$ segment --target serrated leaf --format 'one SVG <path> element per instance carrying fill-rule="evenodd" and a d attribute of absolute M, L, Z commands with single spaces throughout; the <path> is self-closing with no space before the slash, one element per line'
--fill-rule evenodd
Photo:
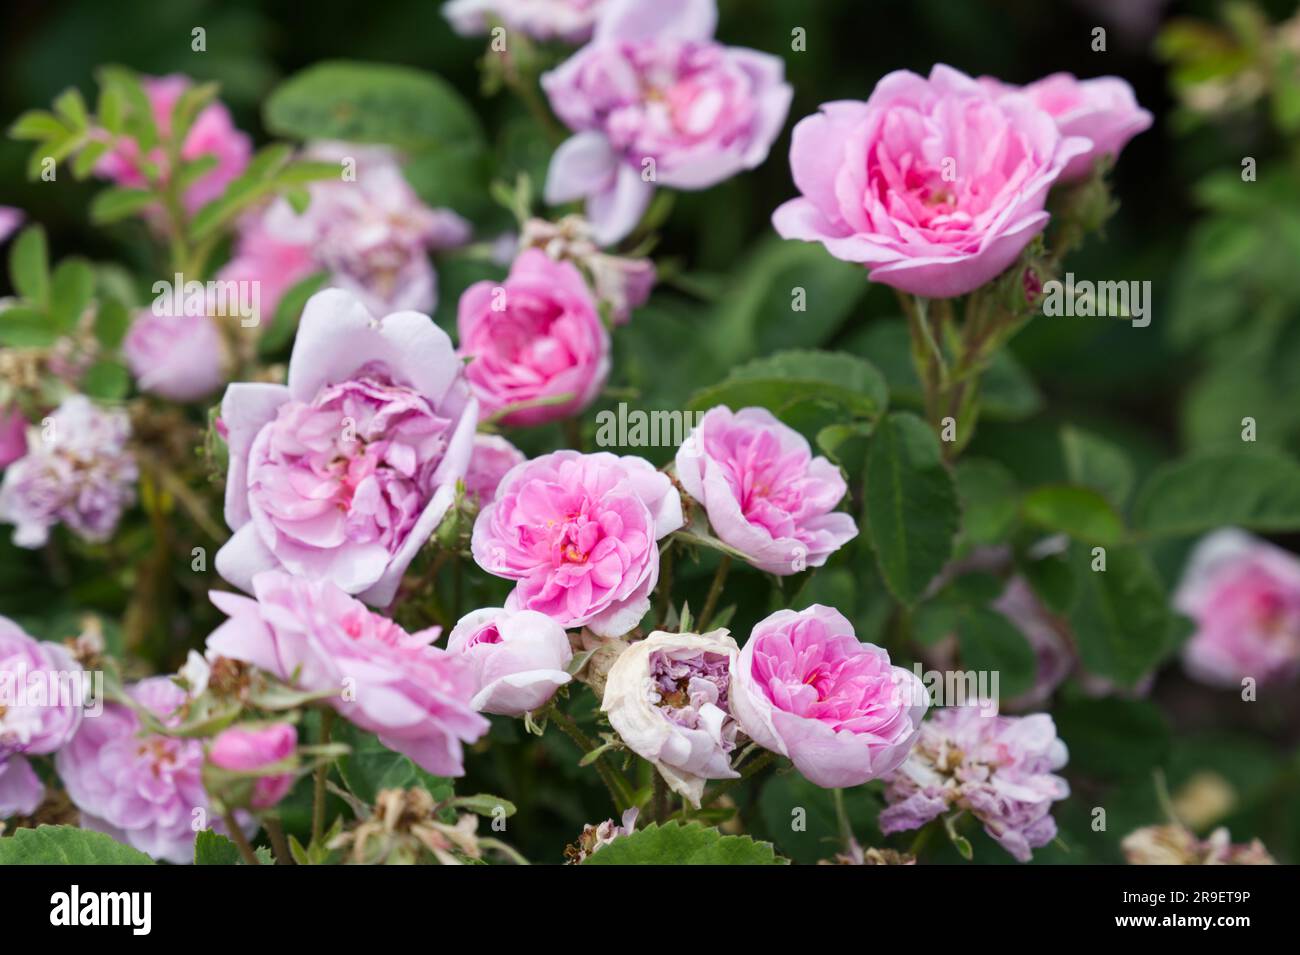
<path fill-rule="evenodd" d="M 847 354 L 815 351 L 786 351 L 758 359 L 734 369 L 723 382 L 695 393 L 686 405 L 689 410 L 705 410 L 723 404 L 735 410 L 749 406 L 764 407 L 776 414 L 798 403 L 814 399 L 837 405 L 850 417 L 874 418 L 883 413 L 889 398 L 883 377 L 868 361 Z"/>
<path fill-rule="evenodd" d="M 65 825 L 42 825 L 34 829 L 18 829 L 12 835 L 0 839 L 0 865 L 151 865 L 155 862 L 148 856 L 101 833 Z"/>
<path fill-rule="evenodd" d="M 239 848 L 227 837 L 208 828 L 197 833 L 194 849 L 194 864 L 199 865 L 238 865 L 241 860 Z"/>
<path fill-rule="evenodd" d="M 962 506 L 962 533 L 964 542 L 973 545 L 1000 543 L 1005 540 L 1016 521 L 1019 508 L 1019 492 L 1014 475 L 1004 466 L 996 461 L 978 458 L 965 458 L 956 465 L 955 477 Z"/>
<path fill-rule="evenodd" d="M 379 792 L 385 789 L 421 786 L 430 791 L 438 801 L 449 798 L 453 795 L 452 781 L 428 773 L 418 767 L 407 757 L 383 746 L 374 734 L 367 733 L 345 722 L 335 723 L 334 740 L 348 745 L 352 749 L 349 754 L 339 758 L 337 765 L 341 776 L 348 789 L 364 802 L 373 804 Z"/>
<path fill-rule="evenodd" d="M 1286 456 L 1260 447 L 1246 451 L 1216 452 L 1181 460 L 1157 469 L 1144 484 L 1133 507 L 1134 528 L 1148 537 L 1174 537 L 1200 534 L 1219 527 L 1231 525 L 1257 531 L 1278 532 L 1300 530 L 1300 464 Z"/>
<path fill-rule="evenodd" d="M 1026 493 L 1021 503 L 1021 515 L 1027 521 L 1048 530 L 1066 534 L 1074 539 L 1102 545 L 1113 545 L 1122 541 L 1126 533 L 1123 521 L 1105 497 L 1093 489 L 1075 485 L 1060 484 L 1041 486 Z"/>
<path fill-rule="evenodd" d="M 652 824 L 629 835 L 616 839 L 588 857 L 583 864 L 588 865 L 775 865 L 787 862 L 776 855 L 771 843 L 759 842 L 747 836 L 724 836 L 719 830 L 694 823 L 671 822 L 662 825 Z"/>

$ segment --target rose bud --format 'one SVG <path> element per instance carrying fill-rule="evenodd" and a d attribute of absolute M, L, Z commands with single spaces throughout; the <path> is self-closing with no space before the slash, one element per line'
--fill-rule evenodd
<path fill-rule="evenodd" d="M 295 772 L 270 773 L 269 770 L 291 762 L 295 753 L 297 742 L 297 731 L 291 724 L 279 723 L 259 728 L 235 726 L 225 730 L 217 736 L 207 754 L 209 763 L 221 769 L 236 773 L 256 775 L 247 799 L 247 805 L 254 809 L 267 809 L 277 804 L 291 789 L 296 779 Z"/>
<path fill-rule="evenodd" d="M 461 619 L 448 637 L 448 651 L 471 660 L 478 688 L 470 704 L 477 711 L 508 716 L 520 716 L 545 706 L 558 687 L 571 681 L 566 669 L 573 655 L 568 636 L 562 627 L 546 615 L 532 611 L 513 612 L 498 608 L 488 608 L 472 612 Z"/>

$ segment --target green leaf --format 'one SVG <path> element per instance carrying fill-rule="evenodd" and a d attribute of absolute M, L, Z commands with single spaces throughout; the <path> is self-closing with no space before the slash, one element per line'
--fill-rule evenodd
<path fill-rule="evenodd" d="M 1033 685 L 1037 670 L 1037 657 L 1025 636 L 1002 614 L 989 608 L 975 607 L 960 616 L 957 627 L 963 669 L 998 674 L 998 694 L 1001 699 L 1011 698 L 1029 690 Z"/>
<path fill-rule="evenodd" d="M 955 482 L 942 460 L 939 443 L 930 426 L 912 414 L 896 412 L 887 416 L 877 426 L 870 443 L 866 468 L 865 519 L 880 568 L 888 587 L 903 603 L 914 604 L 951 556 L 961 518 Z"/>
<path fill-rule="evenodd" d="M 726 405 L 735 410 L 749 406 L 765 407 L 777 414 L 801 402 L 819 400 L 838 406 L 850 417 L 873 418 L 882 413 L 889 398 L 884 379 L 874 367 L 864 360 L 847 354 L 816 351 L 788 351 L 758 359 L 733 370 L 723 382 L 697 392 L 687 403 L 688 410 L 706 410 L 718 405 Z"/>
<path fill-rule="evenodd" d="M 962 541 L 970 545 L 992 544 L 1004 541 L 1016 522 L 1019 508 L 1019 492 L 1015 478 L 1009 470 L 997 461 L 978 458 L 965 458 L 956 465 L 955 474 L 958 491 L 962 504 Z"/>
<path fill-rule="evenodd" d="M 1123 540 L 1125 533 L 1123 521 L 1108 501 L 1097 491 L 1081 486 L 1061 484 L 1040 486 L 1028 492 L 1022 500 L 1021 513 L 1025 520 L 1048 530 L 1067 534 L 1072 538 L 1090 543 L 1113 545 Z"/>
<path fill-rule="evenodd" d="M 1174 462 L 1156 470 L 1143 485 L 1133 508 L 1134 529 L 1150 537 L 1172 537 L 1196 535 L 1228 524 L 1265 533 L 1300 530 L 1300 464 L 1279 453 L 1259 448 L 1250 450 L 1214 452 Z"/>
<path fill-rule="evenodd" d="M 131 313 L 124 304 L 113 298 L 107 298 L 100 301 L 94 320 L 94 333 L 96 338 L 104 348 L 114 350 L 120 345 L 131 323 Z"/>
<path fill-rule="evenodd" d="M 724 836 L 715 828 L 708 828 L 698 823 L 671 822 L 662 825 L 654 824 L 613 841 L 588 857 L 583 864 L 590 865 L 767 865 L 782 864 L 786 861 L 777 857 L 770 843 L 758 842 L 747 836 Z"/>
<path fill-rule="evenodd" d="M 154 194 L 148 190 L 127 188 L 110 188 L 101 191 L 92 199 L 89 212 L 91 222 L 98 225 L 104 225 L 124 219 L 137 213 L 156 201 Z"/>
<path fill-rule="evenodd" d="M 49 312 L 51 320 L 60 331 L 67 332 L 74 328 L 90 303 L 94 292 L 95 276 L 92 267 L 84 259 L 70 258 L 62 261 L 55 269 L 51 278 Z"/>
<path fill-rule="evenodd" d="M 199 832 L 196 837 L 194 851 L 194 864 L 199 865 L 239 865 L 241 860 L 239 849 L 235 843 L 225 836 L 208 829 Z"/>
<path fill-rule="evenodd" d="M 43 307 L 48 304 L 49 288 L 49 269 L 46 237 L 43 227 L 37 224 L 25 228 L 14 242 L 10 253 L 9 264 L 11 281 L 15 290 L 26 299 Z"/>
<path fill-rule="evenodd" d="M 35 829 L 16 829 L 12 835 L 0 839 L 0 865 L 153 865 L 153 860 L 143 853 L 117 842 L 103 834 L 66 825 L 42 825 Z"/>
<path fill-rule="evenodd" d="M 476 116 L 456 90 L 438 76 L 405 67 L 340 60 L 318 63 L 292 76 L 272 92 L 262 111 L 267 129 L 281 136 L 304 140 L 320 139 L 362 143 L 385 143 L 408 149 L 458 146 L 468 141 L 482 141 L 482 133 Z"/>
<path fill-rule="evenodd" d="M 85 101 L 80 91 L 75 88 L 69 88 L 59 95 L 54 102 L 55 110 L 67 121 L 71 128 L 77 131 L 85 130 L 88 125 L 88 117 Z"/>
<path fill-rule="evenodd" d="M 158 132 L 151 103 L 137 75 L 131 70 L 118 66 L 105 66 L 100 69 L 98 75 L 101 86 L 112 88 L 121 99 L 125 107 L 124 117 L 121 124 L 122 131 L 136 140 L 142 152 L 147 153 L 158 144 Z"/>
<path fill-rule="evenodd" d="M 122 93 L 119 88 L 110 86 L 101 86 L 97 106 L 97 117 L 100 125 L 114 135 L 121 134 L 123 127 L 125 105 Z"/>
<path fill-rule="evenodd" d="M 319 290 L 329 278 L 327 273 L 322 272 L 309 276 L 292 286 L 281 298 L 277 305 L 273 319 L 260 338 L 258 344 L 259 354 L 264 357 L 273 356 L 288 347 L 295 335 L 300 317 L 307 300 Z"/>
<path fill-rule="evenodd" d="M 51 113 L 41 110 L 33 110 L 24 113 L 10 126 L 8 133 L 11 138 L 25 140 L 40 140 L 65 137 L 69 131 L 63 123 Z"/>
<path fill-rule="evenodd" d="M 89 176 L 100 159 L 110 148 L 110 144 L 105 141 L 93 141 L 86 144 L 75 157 L 72 166 L 74 178 L 81 180 Z"/>
<path fill-rule="evenodd" d="M 1069 749 L 1070 770 L 1093 778 L 1108 779 L 1149 777 L 1152 770 L 1163 764 L 1171 746 L 1170 728 L 1159 708 L 1150 702 L 1119 699 L 1077 699 L 1058 704 L 1053 713 L 1059 737 Z"/>
<path fill-rule="evenodd" d="M 15 347 L 46 347 L 58 339 L 58 331 L 43 310 L 25 306 L 17 306 L 0 311 L 0 345 Z"/>
<path fill-rule="evenodd" d="M 131 384 L 130 374 L 124 365 L 116 361 L 105 359 L 96 362 L 87 369 L 81 380 L 82 391 L 90 397 L 113 401 L 122 399 L 129 393 Z"/>
<path fill-rule="evenodd" d="M 467 796 L 458 796 L 451 801 L 450 806 L 454 808 L 464 809 L 475 814 L 485 816 L 493 816 L 502 815 L 506 817 L 513 816 L 517 811 L 516 806 L 511 802 L 500 797 L 488 794 L 478 794 Z"/>
<path fill-rule="evenodd" d="M 339 771 L 348 790 L 365 802 L 373 804 L 379 792 L 385 789 L 421 786 L 430 791 L 437 800 L 452 798 L 453 785 L 450 780 L 434 776 L 419 768 L 407 757 L 383 746 L 374 734 L 367 733 L 345 722 L 337 722 L 333 735 L 334 741 L 350 745 L 351 752 L 338 760 Z"/>
<path fill-rule="evenodd" d="M 1065 425 L 1060 434 L 1062 453 L 1068 477 L 1072 483 L 1091 488 L 1101 493 L 1115 508 L 1123 508 L 1135 483 L 1136 475 L 1132 464 L 1120 448 L 1106 440 L 1072 425 Z"/>

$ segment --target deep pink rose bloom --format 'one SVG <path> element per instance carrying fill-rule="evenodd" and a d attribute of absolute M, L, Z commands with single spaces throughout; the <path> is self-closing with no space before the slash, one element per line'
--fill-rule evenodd
<path fill-rule="evenodd" d="M 34 640 L 8 617 L 0 616 L 0 820 L 15 814 L 30 815 L 43 801 L 45 787 L 25 757 L 54 753 L 68 742 L 80 726 L 83 713 L 82 670 L 65 648 L 56 644 Z"/>
<path fill-rule="evenodd" d="M 214 740 L 208 752 L 208 760 L 214 765 L 233 772 L 255 773 L 285 762 L 295 754 L 297 743 L 297 731 L 293 725 L 284 722 L 258 728 L 235 726 L 221 732 Z M 259 776 L 254 784 L 250 804 L 253 809 L 266 809 L 278 804 L 292 788 L 296 778 L 293 772 Z"/>
<path fill-rule="evenodd" d="M 131 709 L 121 704 L 107 704 L 99 717 L 84 719 L 76 737 L 56 755 L 56 768 L 71 800 L 81 812 L 81 827 L 102 832 L 157 859 L 183 865 L 193 861 L 193 846 L 197 831 L 208 828 L 225 833 L 224 822 L 213 815 L 201 778 L 204 754 L 201 740 L 140 733 L 140 721 Z M 181 721 L 180 707 L 188 700 L 187 694 L 167 676 L 146 679 L 127 688 L 134 701 L 172 727 Z M 251 833 L 257 826 L 241 814 L 241 824 Z"/>
<path fill-rule="evenodd" d="M 516 30 L 537 40 L 558 39 L 574 43 L 588 39 L 607 0 L 453 0 L 443 5 L 443 14 L 458 34 L 469 36 L 488 32 L 490 20 L 500 21 L 507 30 Z"/>
<path fill-rule="evenodd" d="M 278 571 L 258 575 L 252 583 L 256 600 L 226 592 L 211 592 L 211 600 L 231 618 L 209 636 L 206 647 L 219 655 L 248 662 L 307 692 L 339 691 L 328 703 L 354 725 L 376 734 L 383 745 L 407 756 L 428 772 L 444 776 L 463 776 L 463 743 L 473 743 L 487 731 L 489 723 L 469 705 L 477 689 L 471 666 L 462 658 L 430 645 L 440 632 L 437 627 L 411 634 L 387 618 L 373 612 L 329 582 L 297 579 Z"/>
<path fill-rule="evenodd" d="M 406 569 L 451 506 L 470 457 L 478 411 L 448 337 L 426 315 L 404 311 L 375 319 L 350 293 L 328 289 L 313 296 L 305 307 L 289 366 L 287 385 L 236 382 L 228 387 L 221 407 L 230 456 L 224 516 L 236 534 L 216 555 L 216 569 L 226 580 L 248 592 L 257 572 L 281 567 L 296 575 L 327 580 L 379 607 L 391 601 Z"/>
<path fill-rule="evenodd" d="M 588 406 L 600 392 L 610 369 L 610 341 L 591 293 L 575 265 L 554 261 L 538 249 L 527 249 L 518 256 L 504 284 L 483 280 L 468 287 L 460 299 L 458 313 L 459 354 L 469 359 L 465 375 L 487 416 L 517 405 L 527 405 L 502 416 L 501 423 L 513 426 L 534 425 L 575 415 Z M 566 395 L 571 397 L 558 403 L 547 403 Z"/>
<path fill-rule="evenodd" d="M 1055 73 L 1022 87 L 1015 87 L 984 76 L 980 81 L 1001 92 L 1022 93 L 1054 118 L 1063 136 L 1081 136 L 1091 140 L 1093 148 L 1071 160 L 1060 177 L 1061 182 L 1084 178 L 1089 175 L 1096 160 L 1104 156 L 1117 157 L 1128 141 L 1152 125 L 1152 114 L 1138 105 L 1132 86 L 1122 78 L 1110 76 L 1081 80 L 1068 73 Z"/>
<path fill-rule="evenodd" d="M 857 527 L 851 515 L 834 511 L 848 489 L 839 469 L 822 456 L 812 457 L 807 440 L 762 408 L 746 408 L 734 413 L 723 405 L 709 410 L 676 455 L 676 471 L 684 489 L 705 508 L 714 533 L 725 543 L 744 554 L 751 563 L 770 574 L 789 575 L 824 564 L 828 557 L 858 534 Z"/>
<path fill-rule="evenodd" d="M 646 210 L 656 184 L 684 190 L 704 189 L 762 163 L 785 121 L 792 95 L 780 57 L 715 43 L 716 11 L 714 0 L 612 0 L 597 26 L 591 43 L 540 80 L 555 112 L 576 134 L 560 146 L 552 158 L 545 189 L 547 203 L 555 205 L 583 198 L 598 243 L 610 245 L 630 233 Z"/>
<path fill-rule="evenodd" d="M 188 132 L 180 152 L 182 160 L 191 161 L 207 155 L 216 157 L 217 165 L 188 186 L 183 197 L 183 205 L 190 214 L 223 194 L 228 184 L 243 172 L 249 161 L 252 147 L 250 138 L 236 128 L 226 107 L 215 101 L 201 111 Z M 193 83 L 189 78 L 178 73 L 161 77 L 141 77 L 141 83 L 153 109 L 155 123 L 161 136 L 169 135 L 175 103 Z M 125 137 L 96 163 L 95 173 L 124 187 L 141 188 L 147 184 L 140 166 L 139 144 Z M 160 166 L 166 175 L 166 158 L 160 145 L 151 152 L 149 159 Z"/>
<path fill-rule="evenodd" d="M 506 610 L 534 610 L 550 616 L 565 628 L 587 627 L 599 636 L 618 637 L 635 627 L 650 606 L 649 596 L 658 580 L 659 556 L 657 541 L 683 525 L 680 497 L 666 476 L 638 457 L 562 450 L 518 465 L 505 476 L 494 500 L 479 513 L 471 538 L 474 560 L 487 572 L 519 582 L 506 601 Z"/>
<path fill-rule="evenodd" d="M 1236 529 L 1223 529 L 1201 540 L 1190 557 L 1173 601 L 1175 608 L 1193 619 L 1197 628 L 1183 649 L 1183 662 L 1192 677 L 1214 686 L 1238 686 L 1248 677 L 1260 684 L 1290 682 L 1300 671 L 1300 560 L 1295 555 Z"/>
<path fill-rule="evenodd" d="M 785 238 L 821 242 L 837 258 L 867 265 L 870 279 L 924 297 L 953 297 L 972 291 L 1008 268 L 1050 218 L 1044 208 L 1048 192 L 1071 160 L 1090 150 L 1089 139 L 1062 136 L 1051 116 L 1023 96 L 1001 95 L 949 66 L 935 65 L 928 79 L 903 70 L 882 77 L 867 102 L 833 101 L 795 127 L 791 149 L 791 168 L 801 196 L 780 206 L 773 215 L 774 228 Z"/>
<path fill-rule="evenodd" d="M 834 609 L 816 604 L 802 611 L 782 610 L 764 619 L 754 628 L 733 671 L 731 709 L 744 733 L 761 746 L 791 759 L 800 773 L 820 787 L 849 788 L 887 774 L 903 762 L 917 737 L 929 697 L 924 687 L 911 671 L 892 665 L 885 649 L 859 641 L 850 622 Z"/>
<path fill-rule="evenodd" d="M 572 658 L 572 649 L 566 631 L 549 616 L 528 610 L 513 612 L 498 608 L 488 608 L 472 612 L 461 619 L 448 637 L 448 652 L 462 656 L 472 663 L 478 687 L 471 704 L 477 711 L 508 716 L 521 716 L 545 705 L 559 687 L 571 681 L 566 669 Z"/>
<path fill-rule="evenodd" d="M 477 433 L 474 438 L 473 450 L 465 477 L 466 495 L 478 499 L 480 506 L 492 500 L 501 481 L 512 468 L 526 460 L 525 455 L 501 435 Z"/>
<path fill-rule="evenodd" d="M 14 207 L 0 206 L 0 243 L 6 241 L 21 225 L 25 218 L 23 211 Z"/>
<path fill-rule="evenodd" d="M 122 343 L 122 353 L 141 390 L 170 400 L 182 402 L 196 401 L 215 392 L 225 381 L 223 340 L 213 318 L 206 315 L 158 315 L 151 309 L 140 309 L 136 315 Z"/>
<path fill-rule="evenodd" d="M 1024 862 L 1031 858 L 1031 850 L 1048 844 L 1058 832 L 1050 811 L 1053 802 L 1069 796 L 1068 782 L 1053 773 L 1065 765 L 1069 755 L 1049 715 L 1040 713 L 1022 717 L 987 715 L 982 706 L 961 706 L 939 709 L 923 724 L 919 740 L 908 759 L 886 781 L 887 808 L 878 817 L 884 834 L 919 828 L 938 816 L 953 811 L 968 811 L 983 823 L 986 832 L 1017 860 Z"/>
<path fill-rule="evenodd" d="M 12 406 L 7 408 L 0 408 L 0 470 L 25 455 L 27 451 L 26 431 L 28 423 L 17 407 Z"/>

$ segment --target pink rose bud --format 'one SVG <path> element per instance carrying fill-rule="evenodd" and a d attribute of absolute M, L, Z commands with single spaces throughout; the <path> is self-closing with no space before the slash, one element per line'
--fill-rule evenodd
<path fill-rule="evenodd" d="M 27 423 L 20 410 L 14 406 L 0 409 L 0 469 L 4 468 L 25 455 L 27 451 L 26 431 Z"/>
<path fill-rule="evenodd" d="M 800 773 L 820 787 L 850 788 L 887 774 L 903 762 L 917 738 L 928 701 L 927 691 L 913 672 L 891 665 L 888 653 L 880 647 L 859 642 L 849 621 L 834 609 L 815 604 L 803 611 L 781 610 L 763 620 L 754 629 L 733 671 L 732 708 L 743 732 L 761 746 L 791 759 Z"/>
<path fill-rule="evenodd" d="M 1072 160 L 1090 150 L 1090 139 L 1062 135 L 1050 116 L 1023 96 L 1004 96 L 949 66 L 935 65 L 927 79 L 905 70 L 882 77 L 867 102 L 837 101 L 796 125 L 791 148 L 791 168 L 801 196 L 780 206 L 773 215 L 774 228 L 785 238 L 821 242 L 835 257 L 868 266 L 870 279 L 913 294 L 933 298 L 957 297 L 978 288 L 1009 267 L 1050 218 L 1044 208 L 1048 192 Z"/>
<path fill-rule="evenodd" d="M 220 414 L 228 429 L 229 466 L 224 515 L 235 533 L 216 555 L 216 569 L 229 582 L 248 592 L 256 573 L 277 567 L 309 579 L 326 580 L 376 606 L 388 605 L 415 553 L 427 542 L 452 504 L 469 460 L 478 413 L 447 335 L 428 316 L 409 311 L 374 318 L 352 294 L 328 289 L 311 297 L 304 310 L 289 365 L 287 385 L 238 382 L 227 387 Z"/>
<path fill-rule="evenodd" d="M 512 426 L 534 425 L 578 414 L 598 396 L 610 369 L 610 342 L 591 293 L 578 269 L 570 263 L 554 261 L 538 249 L 527 249 L 518 256 L 504 284 L 482 281 L 470 286 L 461 297 L 458 311 L 459 353 L 469 361 L 464 374 L 487 415 L 502 413 L 501 423 Z"/>
<path fill-rule="evenodd" d="M 464 481 L 467 495 L 478 500 L 480 507 L 492 500 L 501 481 L 512 468 L 526 460 L 525 455 L 501 435 L 479 433 L 475 435 L 473 449 Z"/>
<path fill-rule="evenodd" d="M 213 653 L 254 665 L 307 692 L 331 692 L 329 704 L 354 725 L 376 734 L 383 745 L 405 755 L 426 771 L 443 776 L 463 776 L 463 743 L 474 743 L 490 726 L 469 704 L 477 688 L 469 661 L 430 645 L 440 632 L 435 628 L 410 634 L 390 620 L 372 612 L 331 583 L 293 577 L 276 570 L 257 575 L 252 582 L 256 601 L 230 592 L 211 592 L 210 599 L 231 618 L 209 636 L 206 647 Z"/>
<path fill-rule="evenodd" d="M 851 515 L 834 511 L 848 489 L 839 469 L 822 456 L 812 457 L 807 440 L 762 408 L 745 408 L 735 413 L 721 405 L 708 411 L 676 454 L 676 471 L 683 488 L 704 507 L 714 533 L 724 542 L 744 554 L 751 563 L 770 574 L 789 575 L 824 564 L 828 557 L 859 533 Z"/>
<path fill-rule="evenodd" d="M 207 315 L 160 315 L 149 309 L 138 310 L 122 344 L 122 353 L 141 390 L 173 401 L 186 402 L 199 400 L 215 392 L 225 382 L 224 357 L 225 347 L 215 319 Z"/>
<path fill-rule="evenodd" d="M 566 628 L 587 627 L 599 636 L 618 637 L 634 628 L 648 609 L 659 574 L 659 550 L 656 542 L 683 525 L 680 496 L 668 478 L 641 458 L 600 453 L 583 455 L 573 451 L 559 451 L 518 465 L 505 476 L 494 500 L 478 514 L 471 541 L 474 560 L 488 573 L 518 581 L 505 603 L 508 610 L 534 610 L 545 614 Z"/>
<path fill-rule="evenodd" d="M 684 190 L 703 190 L 762 163 L 784 123 L 792 96 L 780 57 L 748 49 L 727 47 L 713 41 L 717 15 L 714 0 L 611 0 L 589 44 L 540 80 L 556 113 L 575 134 L 554 152 L 545 188 L 545 200 L 553 206 L 583 198 L 598 243 L 609 246 L 630 233 L 645 212 L 657 184 Z"/>
<path fill-rule="evenodd" d="M 1213 686 L 1239 686 L 1247 677 L 1259 684 L 1282 684 L 1294 679 L 1300 671 L 1300 559 L 1291 553 L 1241 531 L 1226 528 L 1209 535 L 1195 546 L 1173 600 L 1176 609 L 1192 618 L 1197 628 L 1183 649 L 1183 663 L 1192 677 Z"/>
<path fill-rule="evenodd" d="M 557 39 L 572 43 L 582 42 L 589 38 L 607 0 L 452 0 L 443 6 L 443 14 L 458 34 L 468 36 L 487 33 L 490 25 L 500 22 L 507 30 L 517 31 L 540 41 Z"/>
<path fill-rule="evenodd" d="M 738 652 L 735 642 L 724 629 L 705 634 L 654 632 L 643 640 L 633 642 L 619 655 L 608 673 L 601 707 L 627 747 L 652 763 L 672 790 L 699 807 L 707 779 L 739 778 L 729 761 L 736 746 L 737 724 L 730 708 L 731 685 Z"/>
<path fill-rule="evenodd" d="M 478 687 L 471 704 L 475 710 L 504 716 L 520 716 L 539 709 L 549 701 L 558 687 L 571 681 L 566 669 L 573 655 L 566 631 L 551 618 L 533 611 L 510 612 L 496 607 L 471 612 L 460 620 L 449 636 L 448 652 L 466 657 L 472 663 Z"/>
<path fill-rule="evenodd" d="M 279 803 L 293 786 L 296 777 L 293 772 L 264 775 L 260 771 L 291 760 L 296 752 L 297 731 L 291 724 L 279 723 L 260 728 L 232 727 L 217 735 L 208 752 L 208 759 L 213 765 L 232 772 L 258 774 L 249 803 L 252 809 L 267 809 Z"/>

